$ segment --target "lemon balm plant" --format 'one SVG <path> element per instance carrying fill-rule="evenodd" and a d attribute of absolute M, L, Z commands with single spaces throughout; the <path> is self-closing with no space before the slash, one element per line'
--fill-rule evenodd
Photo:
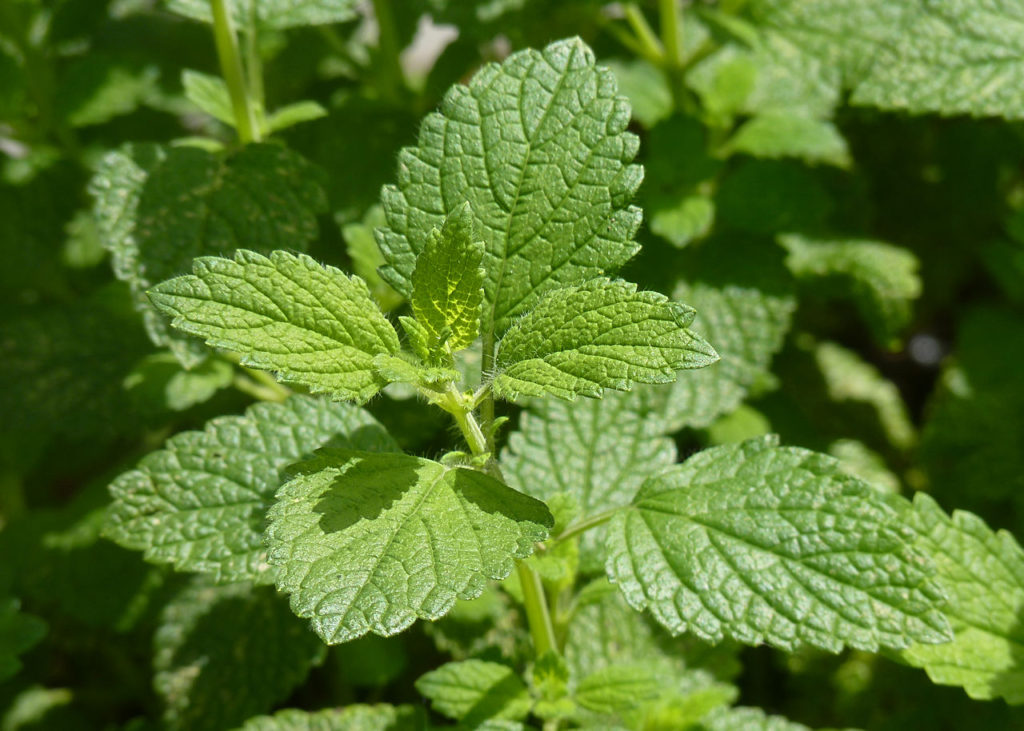
<path fill-rule="evenodd" d="M 713 345 L 691 330 L 693 308 L 609 275 L 636 253 L 640 210 L 629 203 L 642 179 L 627 101 L 584 43 L 574 39 L 515 54 L 452 89 L 420 128 L 419 145 L 400 152 L 398 182 L 383 189 L 384 224 L 376 233 L 386 263 L 380 275 L 411 303 L 397 329 L 375 303 L 364 280 L 287 250 L 196 259 L 192 274 L 153 286 L 148 297 L 176 329 L 240 356 L 241 365 L 270 371 L 304 392 L 210 424 L 204 432 L 182 434 L 115 482 L 107 535 L 177 569 L 210 573 L 217 581 L 275 585 L 327 644 L 401 632 L 418 619 L 435 620 L 512 574 L 532 640 L 533 696 L 509 667 L 472 659 L 424 675 L 419 686 L 441 712 L 462 720 L 539 718 L 551 725 L 644 715 L 644 703 L 666 703 L 662 679 L 639 658 L 570 673 L 562 653 L 573 621 L 577 564 L 600 565 L 633 610 L 648 610 L 667 630 L 707 640 L 870 650 L 952 639 L 929 557 L 916 548 L 905 516 L 913 510 L 843 473 L 834 459 L 764 438 L 706 450 L 675 466 L 660 458 L 632 465 L 624 485 L 572 465 L 663 441 L 641 401 L 660 399 L 655 387 L 718 361 Z M 529 422 L 502 456 L 497 450 L 494 400 L 603 398 L 622 409 L 607 427 L 616 431 L 645 420 L 649 429 L 602 446 L 561 443 L 556 433 L 528 445 Z M 435 460 L 400 452 L 381 426 L 358 406 L 390 383 L 405 384 L 453 418 L 466 445 Z M 479 349 L 479 370 L 457 369 L 458 355 Z M 576 547 L 595 530 L 604 538 Z"/>
<path fill-rule="evenodd" d="M 379 0 L 169 0 L 157 3 L 16 0 L 0 12 L 0 151 L 9 156 L 0 170 L 0 383 L 0 398 L 0 724 L 5 728 L 241 729 L 654 729 L 807 731 L 808 726 L 1013 728 L 1024 700 L 1024 551 L 1004 527 L 1019 528 L 1021 232 L 1023 145 L 1012 124 L 900 113 L 1018 118 L 1024 107 L 1012 83 L 1020 50 L 1004 29 L 1015 8 L 940 0 L 654 2 Z M 443 33 L 424 18 L 459 29 L 435 63 L 401 51 Z"/>

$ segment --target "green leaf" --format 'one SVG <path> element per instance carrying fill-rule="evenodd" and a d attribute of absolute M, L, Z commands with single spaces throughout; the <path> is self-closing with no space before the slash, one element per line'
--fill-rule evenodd
<path fill-rule="evenodd" d="M 1012 704 L 1024 704 L 1024 630 L 1019 622 L 1024 610 L 1024 551 L 1011 534 L 1005 531 L 994 532 L 979 517 L 960 510 L 948 517 L 933 499 L 922 493 L 917 493 L 909 523 L 918 535 L 915 547 L 930 558 L 937 567 L 936 581 L 949 597 L 943 610 L 954 632 L 953 642 L 941 645 L 913 645 L 901 652 L 901 657 L 912 665 L 925 669 L 932 681 L 939 684 L 962 686 L 971 697 L 978 700 L 1001 698 Z"/>
<path fill-rule="evenodd" d="M 223 123 L 235 127 L 235 119 L 228 89 L 222 78 L 193 70 L 187 69 L 182 72 L 181 78 L 186 98 L 206 113 Z"/>
<path fill-rule="evenodd" d="M 476 728 L 479 723 L 488 719 L 522 720 L 528 715 L 532 704 L 526 685 L 512 668 L 502 664 L 473 659 L 460 662 L 448 663 L 420 677 L 416 682 L 416 689 L 430 700 L 434 710 L 456 720 L 468 727 Z"/>
<path fill-rule="evenodd" d="M 304 680 L 312 666 L 322 661 L 325 649 L 316 637 L 288 611 L 287 605 L 270 587 L 254 588 L 244 582 L 216 587 L 197 580 L 189 584 L 164 608 L 154 639 L 154 686 L 164 703 L 164 722 L 168 728 L 218 731 L 236 726 L 254 715 L 265 712 L 285 699 Z"/>
<path fill-rule="evenodd" d="M 632 117 L 646 128 L 652 128 L 659 122 L 669 117 L 675 109 L 671 90 L 662 71 L 645 60 L 640 59 L 626 60 L 610 59 L 603 64 L 614 73 L 621 93 L 626 96 L 632 109 Z"/>
<path fill-rule="evenodd" d="M 328 115 L 327 110 L 317 102 L 310 100 L 306 100 L 293 103 L 277 109 L 268 116 L 266 122 L 266 133 L 274 133 L 301 123 L 311 121 L 322 118 Z"/>
<path fill-rule="evenodd" d="M 544 504 L 515 491 L 483 473 L 405 455 L 327 449 L 301 467 L 301 471 L 279 491 L 276 504 L 270 509 L 267 533 L 270 563 L 278 567 L 277 588 L 291 594 L 292 609 L 300 616 L 310 618 L 316 631 L 330 644 L 348 641 L 371 631 L 386 637 L 406 629 L 416 618 L 435 619 L 450 611 L 456 599 L 479 597 L 488 579 L 504 579 L 512 571 L 515 559 L 530 555 L 534 543 L 545 539 L 553 521 Z"/>
<path fill-rule="evenodd" d="M 84 127 L 103 124 L 117 117 L 134 112 L 140 107 L 159 98 L 159 84 L 160 70 L 156 63 L 141 63 L 137 57 L 122 57 L 94 48 L 88 53 L 76 55 L 61 72 L 57 89 L 53 91 L 55 112 L 72 127 Z"/>
<path fill-rule="evenodd" d="M 821 0 L 813 4 L 792 0 L 759 0 L 754 5 L 760 18 L 811 52 L 842 71 L 847 85 L 853 89 L 852 103 L 919 113 L 932 112 L 949 115 L 1000 116 L 1012 119 L 1024 118 L 1024 96 L 1015 80 L 1023 69 L 1024 43 L 1017 34 L 1006 31 L 1024 21 L 1019 4 L 1012 0 L 985 0 L 981 4 L 955 0 L 868 0 L 852 3 L 841 0 Z"/>
<path fill-rule="evenodd" d="M 705 128 L 696 119 L 676 115 L 652 128 L 645 144 L 645 182 L 641 190 L 643 204 L 651 231 L 679 248 L 707 234 L 714 220 L 715 206 L 709 194 L 714 187 L 714 178 L 721 171 L 722 162 L 709 155 Z"/>
<path fill-rule="evenodd" d="M 497 358 L 498 373 L 492 385 L 496 396 L 513 399 L 516 394 L 538 396 L 549 393 L 572 401 L 577 395 L 600 396 L 606 388 L 628 391 L 635 381 L 646 383 L 668 383 L 674 381 L 678 370 L 704 367 L 716 361 L 718 356 L 710 345 L 687 328 L 693 320 L 695 310 L 655 292 L 637 291 L 636 285 L 619 280 L 598 279 L 546 294 L 529 313 L 516 322 L 501 341 Z"/>
<path fill-rule="evenodd" d="M 852 296 L 875 337 L 883 344 L 891 344 L 909 323 L 912 313 L 912 303 L 921 293 L 922 285 L 918 272 L 919 263 L 917 257 L 907 249 L 876 241 L 862 240 L 816 240 L 797 235 L 782 235 L 778 240 L 788 252 L 787 265 L 799 279 L 820 282 L 823 288 Z"/>
<path fill-rule="evenodd" d="M 396 355 L 400 348 L 397 333 L 373 301 L 364 282 L 333 267 L 320 265 L 310 257 L 276 250 L 268 258 L 251 251 L 239 250 L 233 259 L 205 257 L 194 260 L 194 275 L 180 277 L 163 283 L 149 291 L 150 299 L 159 310 L 174 317 L 173 325 L 184 332 L 204 338 L 209 345 L 239 352 L 245 365 L 276 371 L 281 381 L 300 383 L 315 392 L 327 392 L 336 398 L 367 401 L 385 384 L 373 366 L 375 355 Z"/>
<path fill-rule="evenodd" d="M 35 616 L 21 612 L 18 600 L 13 598 L 0 599 L 0 683 L 18 673 L 21 667 L 18 657 L 39 642 L 47 632 L 47 624 Z"/>
<path fill-rule="evenodd" d="M 136 468 L 119 476 L 109 487 L 113 498 L 104 530 L 105 535 L 125 547 L 144 551 L 147 561 L 172 564 L 178 570 L 210 573 L 216 582 L 251 580 L 262 583 L 274 581 L 263 544 L 264 517 L 281 482 L 280 473 L 285 467 L 326 444 L 370 450 L 397 451 L 397 446 L 368 412 L 354 406 L 305 396 L 292 396 L 284 404 L 262 403 L 250 407 L 244 416 L 221 416 L 208 422 L 204 432 L 183 432 L 169 439 L 163 449 L 145 456 Z"/>
<path fill-rule="evenodd" d="M 262 716 L 251 718 L 241 727 L 239 731 L 422 731 L 425 721 L 418 709 L 410 705 L 395 706 L 383 704 L 375 705 L 354 704 L 339 709 L 335 708 L 313 712 L 290 709 L 280 711 L 272 716 Z"/>
<path fill-rule="evenodd" d="M 218 390 L 231 386 L 235 375 L 235 369 L 231 363 L 217 358 L 210 358 L 191 369 L 185 369 L 172 353 L 165 351 L 145 356 L 124 379 L 123 385 L 135 398 L 141 408 L 150 413 L 162 413 L 168 411 L 184 411 L 213 397 Z"/>
<path fill-rule="evenodd" d="M 482 331 L 502 332 L 546 291 L 596 276 L 623 265 L 639 248 L 632 238 L 641 221 L 640 209 L 627 205 L 642 180 L 642 168 L 630 164 L 638 148 L 637 137 L 625 131 L 630 115 L 629 104 L 618 94 L 612 72 L 597 66 L 591 51 L 579 38 L 555 42 L 542 51 L 529 49 L 513 54 L 500 65 L 488 64 L 465 86 L 456 84 L 445 97 L 439 112 L 428 115 L 422 124 L 418 146 L 400 152 L 397 186 L 386 186 L 381 195 L 389 227 L 379 232 L 379 243 L 388 263 L 381 275 L 400 292 L 408 297 L 416 257 L 425 247 L 429 234 L 467 200 L 473 213 L 475 233 L 484 241 L 485 301 Z"/>
<path fill-rule="evenodd" d="M 914 550 L 896 512 L 869 486 L 843 473 L 835 459 L 798 448 L 777 446 L 775 439 L 766 438 L 704 450 L 677 467 L 645 482 L 630 509 L 615 516 L 609 532 L 608 572 L 635 609 L 650 608 L 655 618 L 674 633 L 686 631 L 713 642 L 728 636 L 751 645 L 766 642 L 787 650 L 809 644 L 835 652 L 845 645 L 874 652 L 881 646 L 901 648 L 913 642 L 938 643 L 950 639 L 948 622 L 936 607 L 943 595 L 928 577 L 928 563 Z"/>
<path fill-rule="evenodd" d="M 345 240 L 347 253 L 352 262 L 353 271 L 366 282 L 375 300 L 384 312 L 396 309 L 404 300 L 402 296 L 397 294 L 379 275 L 378 268 L 386 263 L 378 247 L 374 235 L 374 228 L 386 225 L 383 210 L 380 206 L 372 206 L 366 213 L 361 221 L 347 224 L 342 227 L 342 234 Z"/>
<path fill-rule="evenodd" d="M 698 277 L 690 284 L 679 284 L 672 298 L 690 303 L 698 310 L 691 329 L 714 345 L 721 359 L 711 366 L 688 374 L 669 387 L 641 387 L 650 408 L 658 417 L 663 433 L 672 433 L 684 427 L 706 428 L 719 417 L 736 409 L 752 388 L 769 377 L 770 364 L 789 330 L 796 302 L 785 271 L 761 242 L 730 242 L 717 240 L 707 242 L 707 253 L 713 266 L 727 271 L 717 273 L 698 266 Z"/>
<path fill-rule="evenodd" d="M 249 26 L 249 7 L 252 2 L 258 28 L 278 29 L 345 22 L 358 15 L 358 0 L 229 0 L 228 5 L 236 25 L 245 28 Z M 212 23 L 212 17 L 208 0 L 167 0 L 167 7 L 174 12 L 203 22 Z"/>
<path fill-rule="evenodd" d="M 647 665 L 611 665 L 588 675 L 579 681 L 574 696 L 579 706 L 596 713 L 611 715 L 617 715 L 657 698 L 660 690 L 657 677 Z"/>
<path fill-rule="evenodd" d="M 90 184 L 104 245 L 110 250 L 115 275 L 129 284 L 154 344 L 171 348 L 187 367 L 206 357 L 199 343 L 172 335 L 164 318 L 153 308 L 145 293 L 155 283 L 188 272 L 196 256 L 232 253 L 242 242 L 248 248 L 266 253 L 278 249 L 303 251 L 318 234 L 316 215 L 326 207 L 325 196 L 318 183 L 318 170 L 295 153 L 275 144 L 248 145 L 238 152 L 226 157 L 192 147 L 162 148 L 152 145 L 138 145 L 107 154 Z"/>
<path fill-rule="evenodd" d="M 759 708 L 735 707 L 721 709 L 713 711 L 704 719 L 698 727 L 700 731 L 810 731 L 809 727 L 789 720 L 781 716 L 767 714 Z"/>
<path fill-rule="evenodd" d="M 480 267 L 484 253 L 483 244 L 475 240 L 472 215 L 468 203 L 452 212 L 439 230 L 431 232 L 422 251 L 417 258 L 411 278 L 412 287 L 411 308 L 418 324 L 422 328 L 430 363 L 443 364 L 442 354 L 464 349 L 471 345 L 479 334 L 481 305 L 483 301 L 484 270 Z"/>
<path fill-rule="evenodd" d="M 956 0 L 931 0 L 925 3 L 909 3 L 915 10 L 908 12 L 908 22 L 900 28 L 893 28 L 889 42 L 876 49 L 877 57 L 866 77 L 855 88 L 851 101 L 856 104 L 902 109 L 915 113 L 936 112 L 949 115 L 999 116 L 1012 119 L 1024 119 L 1024 95 L 1017 80 L 1024 71 L 1024 42 L 1019 33 L 1007 31 L 1024 23 L 1024 12 L 1016 0 L 987 0 L 978 4 Z"/>
<path fill-rule="evenodd" d="M 824 227 L 833 206 L 828 189 L 814 172 L 792 160 L 757 160 L 747 159 L 742 161 L 721 181 L 715 200 L 717 214 L 716 221 L 724 228 L 752 234 L 774 235 L 784 231 L 819 230 Z"/>
<path fill-rule="evenodd" d="M 743 124 L 726 143 L 721 151 L 725 154 L 743 153 L 762 158 L 798 157 L 810 163 L 821 162 L 845 168 L 850 164 L 850 153 L 845 140 L 835 125 L 830 122 L 790 113 L 770 113 L 756 116 Z"/>
<path fill-rule="evenodd" d="M 539 399 L 530 403 L 520 419 L 519 430 L 510 435 L 508 445 L 501 455 L 502 470 L 509 486 L 548 502 L 561 493 L 575 497 L 582 518 L 628 504 L 644 480 L 677 461 L 673 441 L 661 436 L 655 424 L 645 421 L 645 400 L 634 393 L 610 393 L 599 399 L 588 399 L 570 403 L 549 399 Z M 598 528 L 585 533 L 581 539 L 581 561 L 585 572 L 600 571 L 604 563 L 604 529 Z"/>
<path fill-rule="evenodd" d="M 942 374 L 939 385 L 929 405 L 929 418 L 922 431 L 920 459 L 938 499 L 987 515 L 1007 516 L 1005 500 L 1010 499 L 1018 506 L 1024 494 L 1024 457 L 1020 446 L 1024 443 L 1024 373 L 1019 366 L 1024 360 L 1024 327 L 1019 310 L 1008 308 L 976 307 L 966 312 L 958 327 L 955 350 Z M 1020 516 L 1012 525 L 1017 535 L 1024 535 Z"/>

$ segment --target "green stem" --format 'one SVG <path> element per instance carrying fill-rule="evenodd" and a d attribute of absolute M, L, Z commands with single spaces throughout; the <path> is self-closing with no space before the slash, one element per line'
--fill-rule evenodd
<path fill-rule="evenodd" d="M 232 105 L 239 140 L 243 144 L 260 141 L 261 137 L 256 121 L 254 110 L 248 95 L 245 72 L 239 51 L 237 38 L 226 0 L 210 0 L 212 14 L 214 22 L 213 27 L 216 46 L 222 74 L 227 85 Z"/>
<path fill-rule="evenodd" d="M 523 593 L 524 607 L 537 658 L 557 649 L 556 636 L 542 582 L 538 574 L 524 561 L 520 560 L 515 564 Z M 481 403 L 482 424 L 478 424 L 468 402 L 453 384 L 439 403 L 447 411 L 452 414 L 473 455 L 493 454 L 494 448 L 493 428 L 494 424 L 494 410 L 493 397 L 489 391 Z M 494 363 L 494 341 L 493 332 L 487 332 L 483 338 L 481 382 L 489 372 Z M 488 461 L 488 470 L 498 479 L 504 481 L 498 464 L 493 458 Z"/>
<path fill-rule="evenodd" d="M 557 646 L 554 627 L 550 614 L 541 578 L 525 561 L 517 561 L 516 567 L 522 590 L 527 621 L 534 647 L 536 657 L 541 657 L 549 652 L 557 652 Z"/>
<path fill-rule="evenodd" d="M 625 4 L 623 8 L 625 17 L 636 35 L 637 39 L 645 49 L 645 56 L 659 64 L 663 62 L 665 52 L 660 41 L 648 23 L 641 9 L 633 2 Z"/>
<path fill-rule="evenodd" d="M 560 542 L 581 534 L 607 522 L 618 512 L 623 508 L 617 507 L 597 513 L 567 528 L 559 535 L 552 540 L 555 542 Z"/>
<path fill-rule="evenodd" d="M 698 111 L 697 105 L 685 85 L 686 62 L 683 57 L 682 37 L 683 19 L 680 0 L 658 0 L 659 22 L 664 53 L 662 68 L 668 80 L 676 109 L 690 115 L 695 115 Z"/>
<path fill-rule="evenodd" d="M 388 98 L 393 101 L 399 98 L 401 90 L 404 85 L 404 75 L 400 62 L 400 51 L 392 6 L 390 0 L 373 0 L 374 13 L 378 27 L 378 61 L 381 74 L 380 78 L 383 90 Z"/>
<path fill-rule="evenodd" d="M 246 55 L 245 70 L 247 74 L 247 87 L 250 97 L 257 127 L 262 132 L 265 128 L 265 95 L 262 70 L 262 63 L 259 48 L 257 28 L 256 3 L 252 2 L 250 6 L 248 25 L 245 35 L 245 43 Z"/>
<path fill-rule="evenodd" d="M 261 401 L 282 402 L 287 398 L 287 395 L 282 395 L 278 390 L 270 388 L 264 385 L 259 383 L 243 374 L 236 374 L 233 378 L 232 385 L 238 390 Z"/>
<path fill-rule="evenodd" d="M 665 52 L 665 61 L 667 66 L 672 69 L 683 69 L 683 51 L 681 43 L 682 21 L 681 9 L 679 0 L 659 0 L 659 18 L 662 42 Z"/>

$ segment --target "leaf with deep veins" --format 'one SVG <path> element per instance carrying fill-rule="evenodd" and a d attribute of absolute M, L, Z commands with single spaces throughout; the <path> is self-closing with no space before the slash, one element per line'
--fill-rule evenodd
<path fill-rule="evenodd" d="M 936 581 L 950 596 L 943 613 L 949 618 L 955 637 L 951 643 L 939 645 L 914 644 L 900 654 L 911 665 L 924 668 L 934 683 L 962 686 L 973 699 L 986 700 L 1002 697 L 1010 704 L 1024 704 L 1024 632 L 1019 621 L 1024 609 L 1024 552 L 1012 535 L 1005 531 L 993 532 L 977 515 L 957 510 L 950 517 L 927 495 L 918 492 L 909 522 L 918 535 L 914 546 L 931 558 L 937 567 Z"/>
<path fill-rule="evenodd" d="M 445 345 L 452 352 L 466 348 L 473 343 L 479 333 L 484 273 L 480 266 L 483 256 L 483 244 L 474 239 L 472 215 L 467 204 L 450 214 L 440 229 L 432 232 L 428 238 L 424 249 L 417 258 L 412 277 L 411 307 L 422 333 L 428 356 L 435 362 Z"/>
<path fill-rule="evenodd" d="M 655 292 L 637 291 L 636 285 L 619 280 L 596 279 L 578 286 L 557 290 L 548 294 L 507 332 L 500 345 L 497 360 L 499 372 L 492 385 L 498 397 L 511 398 L 518 394 L 538 396 L 548 393 L 572 401 L 577 395 L 600 396 L 605 388 L 628 390 L 634 382 L 667 383 L 674 381 L 678 370 L 703 367 L 715 362 L 718 356 L 710 345 L 687 328 L 694 318 L 695 310 Z"/>
<path fill-rule="evenodd" d="M 488 579 L 505 579 L 514 568 L 514 559 L 529 556 L 535 542 L 545 539 L 554 521 L 544 504 L 512 489 L 484 473 L 405 455 L 326 449 L 301 467 L 296 476 L 282 487 L 270 512 L 267 532 L 270 563 L 278 567 L 278 589 L 291 594 L 292 611 L 311 620 L 314 628 L 328 644 L 346 642 L 370 631 L 385 636 L 404 630 L 417 618 L 436 619 L 449 612 L 457 598 L 479 597 Z"/>
<path fill-rule="evenodd" d="M 641 210 L 628 204 L 642 180 L 642 168 L 631 163 L 638 149 L 638 138 L 625 131 L 631 115 L 627 100 L 619 95 L 613 73 L 596 65 L 592 51 L 579 38 L 555 42 L 542 51 L 529 49 L 513 54 L 500 65 L 488 64 L 465 85 L 455 85 L 444 98 L 440 111 L 425 117 L 417 146 L 404 149 L 399 156 L 397 185 L 385 187 L 381 197 L 389 226 L 378 231 L 380 247 L 388 263 L 381 275 L 402 294 L 410 296 L 416 256 L 425 249 L 430 233 L 467 200 L 473 212 L 475 232 L 484 241 L 485 295 L 482 329 L 500 334 L 545 291 L 591 278 L 621 266 L 640 249 L 632 239 L 641 221 Z"/>
<path fill-rule="evenodd" d="M 728 636 L 751 645 L 766 642 L 787 650 L 807 644 L 838 652 L 844 645 L 873 652 L 882 646 L 904 648 L 912 642 L 935 643 L 950 639 L 949 623 L 937 607 L 942 596 L 925 558 L 910 547 L 913 539 L 895 511 L 869 486 L 843 473 L 835 459 L 799 448 L 779 447 L 771 437 L 704 450 L 674 469 L 647 480 L 630 508 L 616 516 L 609 531 L 608 572 L 635 609 L 650 608 L 655 618 L 674 633 L 686 631 L 713 642 Z"/>
<path fill-rule="evenodd" d="M 327 444 L 370 450 L 397 451 L 397 447 L 380 424 L 361 408 L 297 394 L 282 404 L 263 403 L 252 406 L 241 416 L 225 416 L 208 421 L 204 431 L 181 432 L 167 441 L 163 448 L 146 456 L 135 469 L 121 474 L 111 485 L 112 501 L 104 528 L 105 535 L 124 547 L 144 551 L 147 561 L 172 564 L 177 570 L 209 573 L 218 582 L 254 581 L 261 584 L 274 581 L 262 542 L 265 513 L 281 483 L 281 469 Z"/>
<path fill-rule="evenodd" d="M 329 266 L 322 266 L 309 257 L 276 250 L 268 257 L 240 249 L 232 259 L 203 257 L 194 261 L 194 274 L 170 280 L 152 289 L 149 296 L 158 309 L 174 317 L 174 327 L 205 339 L 210 345 L 242 353 L 243 364 L 278 372 L 282 381 L 300 383 L 315 392 L 326 392 L 340 399 L 367 401 L 386 383 L 373 366 L 374 357 L 380 354 L 397 355 L 400 346 L 397 334 L 372 299 L 365 282 Z"/>

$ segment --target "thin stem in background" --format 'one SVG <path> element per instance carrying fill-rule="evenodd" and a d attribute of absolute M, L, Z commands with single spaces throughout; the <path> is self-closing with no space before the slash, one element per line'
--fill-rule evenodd
<path fill-rule="evenodd" d="M 238 47 L 238 41 L 226 0 L 210 0 L 215 41 L 222 74 L 229 91 L 237 133 L 242 144 L 260 141 L 261 136 L 251 101 L 249 97 L 246 77 Z"/>
<path fill-rule="evenodd" d="M 404 73 L 401 66 L 397 32 L 395 25 L 393 10 L 390 0 L 373 0 L 373 8 L 378 27 L 378 61 L 380 69 L 380 80 L 385 95 L 388 99 L 393 101 L 398 99 L 405 84 Z"/>

